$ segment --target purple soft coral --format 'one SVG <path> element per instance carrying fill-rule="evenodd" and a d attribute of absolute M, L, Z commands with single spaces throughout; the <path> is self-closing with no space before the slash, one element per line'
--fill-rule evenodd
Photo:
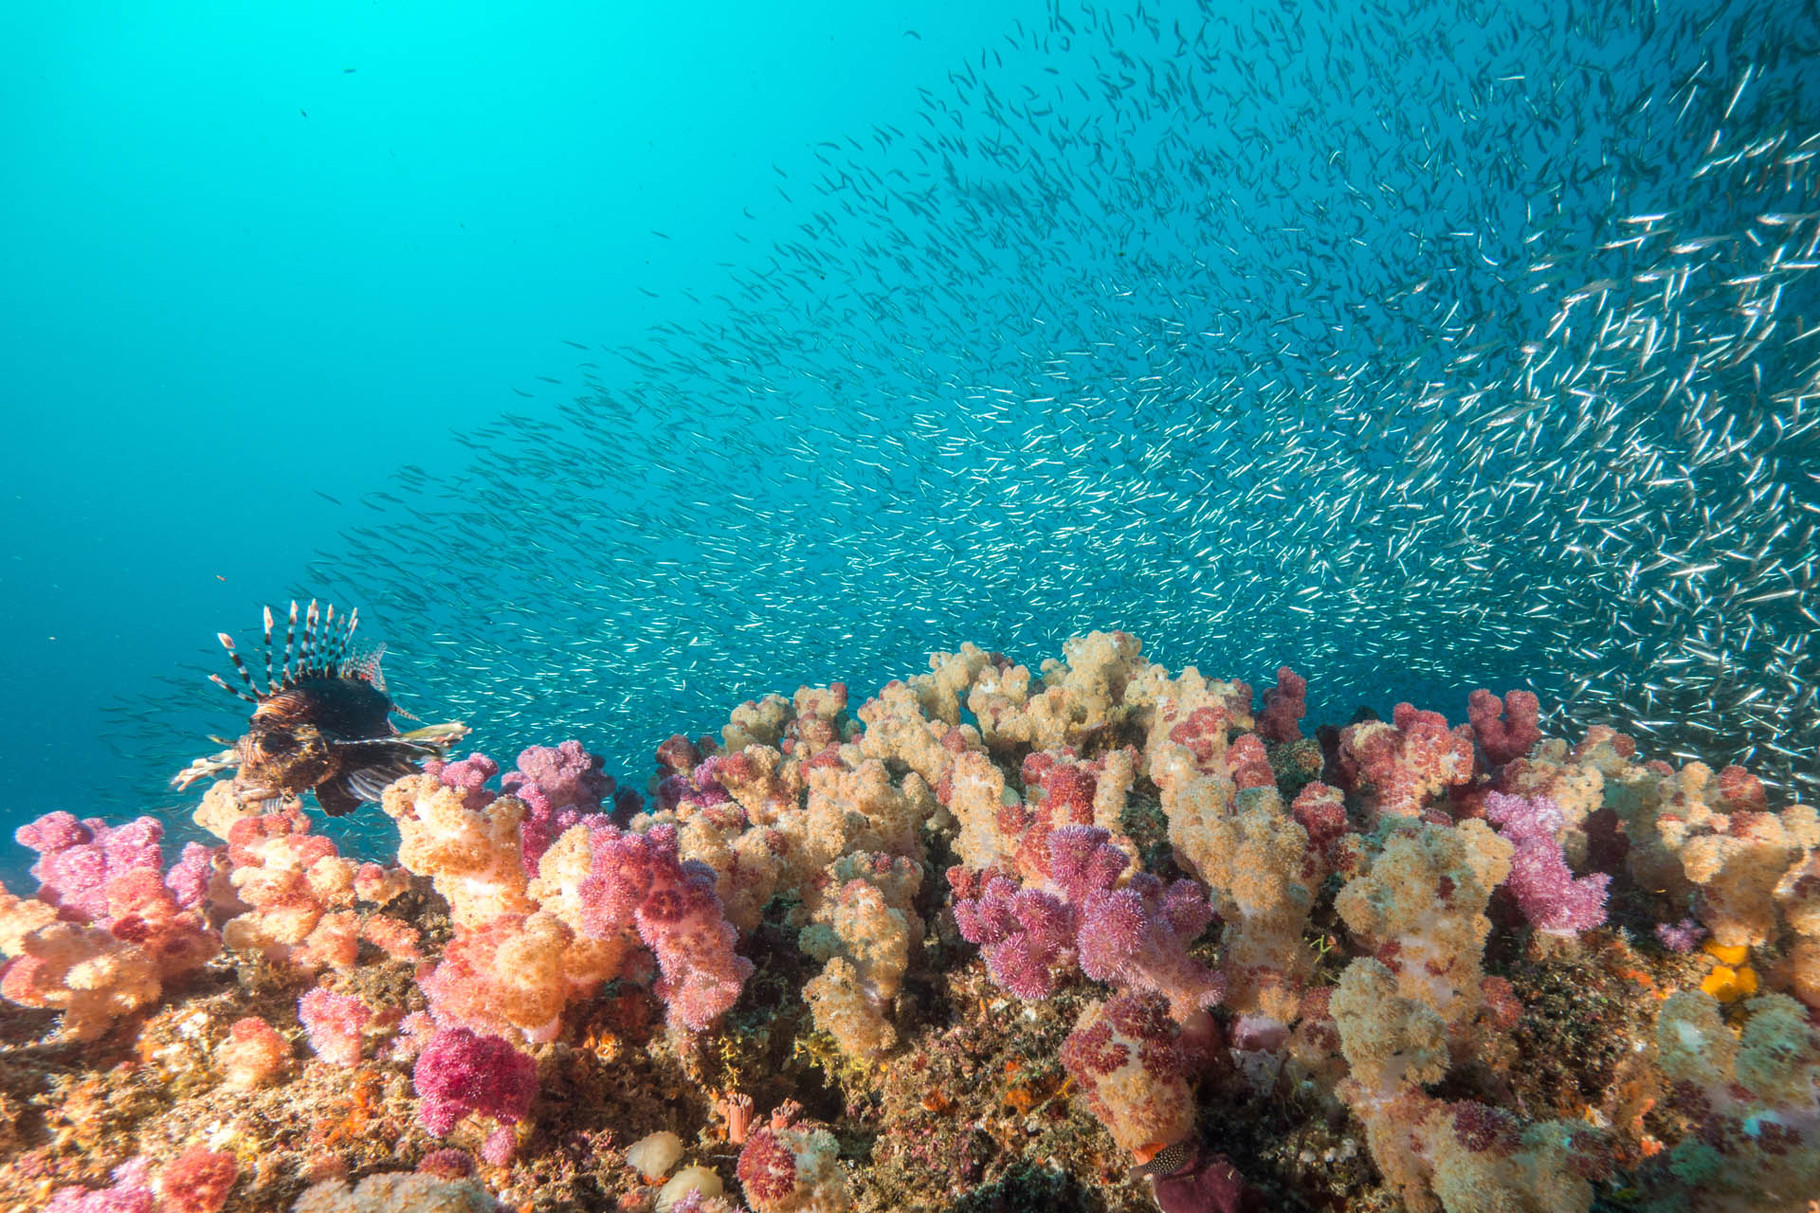
<path fill-rule="evenodd" d="M 537 876 L 542 856 L 562 833 L 578 823 L 595 829 L 611 822 L 601 811 L 603 799 L 616 793 L 616 780 L 602 773 L 602 758 L 588 753 L 578 740 L 568 740 L 555 747 L 531 746 L 519 754 L 516 768 L 501 780 L 505 789 L 525 802 L 527 811 L 520 828 L 523 859 L 528 875 Z"/>
<path fill-rule="evenodd" d="M 754 965 L 736 954 L 737 932 L 724 916 L 713 869 L 698 860 L 679 861 L 676 827 L 661 824 L 640 835 L 605 825 L 591 831 L 592 868 L 580 887 L 583 930 L 598 939 L 632 928 L 657 958 L 661 975 L 654 990 L 668 1005 L 671 1024 L 693 1031 L 704 1030 L 733 1005 Z"/>
<path fill-rule="evenodd" d="M 1572 935 L 1605 922 L 1605 903 L 1610 877 L 1602 873 L 1576 878 L 1566 862 L 1557 833 L 1564 821 L 1561 812 L 1553 801 L 1541 796 L 1530 799 L 1492 791 L 1486 798 L 1485 816 L 1500 827 L 1500 834 L 1516 846 L 1507 886 L 1527 920 L 1538 930 L 1549 934 Z"/>
<path fill-rule="evenodd" d="M 1166 887 L 1149 873 L 1137 873 L 1124 889 L 1089 895 L 1079 936 L 1081 967 L 1088 976 L 1124 989 L 1156 991 L 1170 1000 L 1172 1015 L 1179 1023 L 1195 1010 L 1218 1002 L 1224 993 L 1224 978 L 1189 956 L 1187 946 L 1211 923 L 1214 914 L 1204 891 L 1191 880 L 1179 880 Z"/>
<path fill-rule="evenodd" d="M 978 899 L 957 901 L 954 912 L 963 937 L 981 946 L 990 975 L 997 983 L 1021 999 L 1040 1002 L 1054 991 L 1057 974 L 1068 966 L 1064 954 L 1073 947 L 1079 923 L 1075 909 L 1043 890 L 1021 888 L 1008 878 L 992 878 Z"/>
<path fill-rule="evenodd" d="M 497 762 L 482 753 L 475 752 L 457 761 L 429 760 L 423 764 L 424 772 L 437 778 L 444 786 L 459 791 L 464 807 L 473 812 L 483 811 L 499 795 L 485 785 L 500 771 Z"/>
<path fill-rule="evenodd" d="M 1214 917 L 1204 891 L 1191 880 L 1167 886 L 1147 873 L 1136 873 L 1123 889 L 1116 886 L 1130 860 L 1102 828 L 1072 824 L 1052 831 L 1047 840 L 1050 889 L 1020 888 L 1004 877 L 990 879 L 978 897 L 957 899 L 954 912 L 963 937 L 983 946 L 989 971 L 998 983 L 1020 998 L 1036 1002 L 1052 993 L 1057 977 L 1077 962 L 1088 976 L 1127 990 L 1163 994 L 1178 1020 L 1221 999 L 1223 979 L 1189 956 L 1186 948 Z"/>

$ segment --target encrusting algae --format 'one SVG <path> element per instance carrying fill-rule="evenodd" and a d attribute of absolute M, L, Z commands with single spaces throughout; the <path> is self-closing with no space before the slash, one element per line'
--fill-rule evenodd
<path fill-rule="evenodd" d="M 1533 695 L 1474 693 L 1465 725 L 1408 705 L 1304 737 L 1306 683 L 1284 668 L 1258 704 L 1249 685 L 1149 663 L 1132 635 L 1093 632 L 1036 671 L 968 644 L 851 710 L 841 683 L 739 705 L 717 739 L 674 737 L 658 747 L 649 800 L 619 789 L 577 742 L 525 750 L 508 773 L 481 753 L 450 762 L 431 746 L 374 792 L 401 839 L 392 865 L 349 859 L 299 802 L 303 786 L 214 782 L 194 813 L 216 845 L 189 844 L 169 867 L 152 818 L 113 826 L 55 811 L 20 829 L 39 889 L 0 900 L 0 1207 L 64 1212 L 618 1209 L 628 1212 L 1060 1209 L 1226 1213 L 1233 1210 L 1803 1210 L 1820 1179 L 1820 821 L 1798 802 L 1775 808 L 1748 771 L 1652 760 L 1608 727 L 1574 740 L 1542 737 Z"/>

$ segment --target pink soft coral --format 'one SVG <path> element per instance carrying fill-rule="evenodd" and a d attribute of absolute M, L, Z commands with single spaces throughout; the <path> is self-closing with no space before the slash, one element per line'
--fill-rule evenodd
<path fill-rule="evenodd" d="M 55 811 L 15 830 L 15 841 L 41 854 L 30 870 L 40 883 L 37 898 L 57 907 L 66 920 L 90 924 L 107 917 L 107 886 L 110 880 L 138 869 L 161 870 L 162 862 L 160 843 L 164 827 L 146 815 L 118 827 L 109 827 L 99 817 L 80 822 L 68 812 Z"/>
<path fill-rule="evenodd" d="M 537 876 L 540 858 L 563 832 L 577 823 L 597 827 L 611 823 L 601 810 L 604 798 L 615 796 L 616 780 L 602 773 L 603 759 L 587 752 L 579 741 L 568 740 L 555 747 L 533 746 L 522 751 L 517 760 L 517 769 L 506 774 L 501 782 L 506 791 L 524 801 L 528 809 L 519 829 L 527 875 Z"/>
<path fill-rule="evenodd" d="M 1280 743 L 1299 739 L 1302 735 L 1298 723 L 1306 714 L 1306 679 L 1296 674 L 1287 665 L 1277 669 L 1275 686 L 1265 689 L 1263 694 L 1264 710 L 1257 717 L 1256 732 L 1266 740 Z"/>
<path fill-rule="evenodd" d="M 753 968 L 752 962 L 736 954 L 737 930 L 725 919 L 713 869 L 698 860 L 679 861 L 676 827 L 660 824 L 642 835 L 606 826 L 591 831 L 592 869 L 580 887 L 583 932 L 603 939 L 632 927 L 656 957 L 660 971 L 655 992 L 668 1004 L 671 1023 L 693 1032 L 705 1029 L 734 1004 Z"/>
<path fill-rule="evenodd" d="M 1526 754 L 1541 736 L 1539 725 L 1539 701 L 1534 693 L 1513 689 L 1502 699 L 1485 689 L 1477 689 L 1469 697 L 1469 717 L 1475 738 L 1490 764 L 1499 766 Z"/>
<path fill-rule="evenodd" d="M 1576 878 L 1565 859 L 1557 834 L 1563 823 L 1562 813 L 1552 800 L 1543 797 L 1525 798 L 1493 791 L 1486 796 L 1485 815 L 1516 848 L 1507 886 L 1529 923 L 1544 933 L 1567 935 L 1597 926 L 1605 922 L 1605 904 L 1610 875 L 1600 874 Z"/>

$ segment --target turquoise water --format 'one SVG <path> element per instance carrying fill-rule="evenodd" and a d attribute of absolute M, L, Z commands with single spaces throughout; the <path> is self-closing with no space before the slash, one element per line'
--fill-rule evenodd
<path fill-rule="evenodd" d="M 489 753 L 579 735 L 636 787 L 663 736 L 712 729 L 742 697 L 842 678 L 861 696 L 967 639 L 1034 660 L 1091 626 L 1135 631 L 1162 660 L 1266 682 L 1281 661 L 1309 675 L 1316 720 L 1408 697 L 1462 718 L 1468 688 L 1532 686 L 1575 719 L 1654 720 L 1664 748 L 1705 742 L 1797 787 L 1811 770 L 1813 431 L 1801 430 L 1820 311 L 1801 250 L 1814 208 L 1807 161 L 1759 172 L 1817 131 L 1814 5 L 1152 5 L 1122 9 L 1012 4 L 702 6 L 677 14 L 596 6 L 317 6 L 283 15 L 231 6 L 48 8 L 0 16 L 13 67 L 0 82 L 8 188 L 0 191 L 0 378 L 9 436 L 0 456 L 0 683 L 0 821 L 178 806 L 167 776 L 240 725 L 239 706 L 204 683 L 221 629 L 251 641 L 260 605 L 315 595 L 360 607 L 401 703 L 427 719 L 465 718 Z M 1651 266 L 1676 256 L 1713 262 L 1657 308 Z M 1680 397 L 1665 389 L 1706 335 L 1727 348 Z M 1739 336 L 1740 290 L 1780 240 L 1788 244 Z M 1636 348 L 1597 342 L 1630 307 Z"/>
<path fill-rule="evenodd" d="M 732 233 L 791 226 L 770 163 L 804 164 L 812 140 L 875 121 L 903 121 L 917 104 L 913 88 L 997 33 L 1019 6 L 983 4 L 949 12 L 829 4 L 693 6 L 687 14 L 585 4 L 494 7 L 348 3 L 279 12 L 229 4 L 5 9 L 0 23 L 12 66 L 0 84 L 8 188 L 0 191 L 0 386 L 10 434 L 0 453 L 0 525 L 10 549 L 0 574 L 1 755 L 8 770 L 32 773 L 5 794 L 0 820 L 14 823 L 56 804 L 124 811 L 163 796 L 169 761 L 237 724 L 225 696 L 184 674 L 210 697 L 178 701 L 158 680 L 183 665 L 216 667 L 211 633 L 256 625 L 258 604 L 287 597 L 314 551 L 334 541 L 401 461 L 452 470 L 468 458 L 450 435 L 496 418 L 538 374 L 571 375 L 576 355 L 558 340 L 631 342 L 655 316 L 639 285 L 664 287 L 668 311 L 722 279 L 717 263 L 750 252 Z M 110 741 L 109 702 L 153 696 L 152 707 L 186 712 L 179 748 L 154 754 Z"/>

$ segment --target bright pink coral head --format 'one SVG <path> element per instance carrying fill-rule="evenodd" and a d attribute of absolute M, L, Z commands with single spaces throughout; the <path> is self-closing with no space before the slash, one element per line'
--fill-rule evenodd
<path fill-rule="evenodd" d="M 439 1029 L 418 1057 L 413 1070 L 413 1086 L 421 1100 L 418 1116 L 426 1129 L 439 1137 L 448 1134 L 462 1117 L 471 1113 L 489 1116 L 503 1124 L 513 1124 L 527 1115 L 538 1088 L 536 1063 L 498 1035 L 481 1036 L 466 1028 Z"/>
<path fill-rule="evenodd" d="M 979 898 L 956 900 L 956 920 L 963 937 L 982 946 L 989 973 L 999 985 L 1026 1001 L 1041 1001 L 1053 992 L 1057 976 L 1072 965 L 1064 955 L 1073 945 L 1076 927 L 1074 909 L 1042 889 L 1019 889 L 1015 883 L 1002 877 L 990 880 Z"/>
<path fill-rule="evenodd" d="M 671 1024 L 693 1031 L 703 1030 L 733 1005 L 754 965 L 736 954 L 737 931 L 725 918 L 713 870 L 698 860 L 679 861 L 675 826 L 659 825 L 641 835 L 606 825 L 591 830 L 592 868 L 579 887 L 583 932 L 600 939 L 632 928 L 657 958 L 661 975 L 654 989 L 668 1005 Z"/>
<path fill-rule="evenodd" d="M 587 752 L 579 741 L 570 739 L 555 747 L 533 746 L 525 749 L 518 757 L 515 770 L 505 775 L 501 783 L 508 791 L 515 792 L 527 785 L 536 785 L 555 808 L 575 807 L 587 812 L 599 811 L 604 798 L 613 794 L 616 781 L 602 772 L 603 758 Z"/>
<path fill-rule="evenodd" d="M 1053 830 L 1047 837 L 1050 881 L 1069 901 L 1079 903 L 1091 892 L 1111 890 L 1131 861 L 1123 850 L 1111 844 L 1109 832 L 1102 828 L 1084 825 L 1066 825 Z"/>
<path fill-rule="evenodd" d="M 561 834 L 578 823 L 595 828 L 610 823 L 601 810 L 603 799 L 616 793 L 616 780 L 602 773 L 603 759 L 586 751 L 579 741 L 570 739 L 555 747 L 535 746 L 525 749 L 518 757 L 517 768 L 503 776 L 502 787 L 525 802 L 527 810 L 520 827 L 523 858 L 528 875 L 538 874 L 541 857 Z"/>
<path fill-rule="evenodd" d="M 1082 907 L 1077 943 L 1081 968 L 1088 976 L 1124 990 L 1164 996 L 1177 1021 L 1221 1000 L 1225 991 L 1225 977 L 1191 957 L 1187 948 L 1215 917 L 1204 889 L 1192 880 L 1180 880 L 1167 887 L 1149 873 L 1137 873 L 1123 889 L 1089 895 Z"/>
<path fill-rule="evenodd" d="M 444 786 L 459 791 L 464 807 L 474 812 L 482 811 L 499 795 L 485 785 L 500 771 L 498 763 L 482 753 L 475 752 L 462 759 L 454 761 L 431 759 L 422 764 L 424 772 L 437 778 Z"/>
<path fill-rule="evenodd" d="M 54 811 L 15 830 L 15 841 L 41 854 L 29 871 L 40 883 L 37 898 L 59 908 L 64 917 L 80 922 L 104 924 L 108 916 L 106 888 L 110 881 L 136 869 L 162 870 L 162 825 L 147 815 L 113 828 L 98 818 L 79 821 L 68 812 Z"/>
<path fill-rule="evenodd" d="M 157 1197 L 148 1183 L 149 1160 L 141 1155 L 114 1169 L 112 1176 L 114 1182 L 109 1188 L 94 1190 L 77 1187 L 61 1187 L 43 1207 L 45 1213 L 153 1213 L 157 1206 Z"/>

